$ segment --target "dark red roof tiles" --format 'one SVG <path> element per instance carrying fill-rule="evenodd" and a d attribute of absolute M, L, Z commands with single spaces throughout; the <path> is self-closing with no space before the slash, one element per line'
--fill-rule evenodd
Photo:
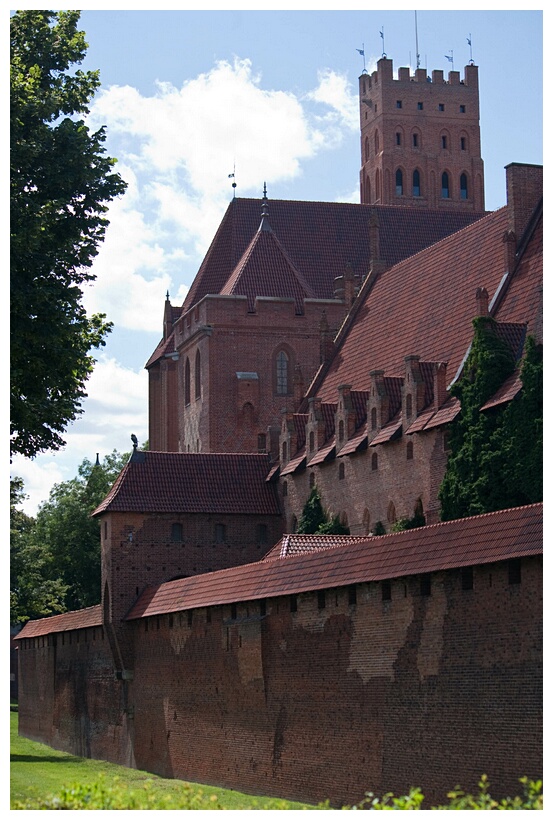
<path fill-rule="evenodd" d="M 364 276 L 369 270 L 371 255 L 369 244 L 369 220 L 373 212 L 378 214 L 380 226 L 380 254 L 390 266 L 471 223 L 483 215 L 464 212 L 448 212 L 386 206 L 374 206 L 344 203 L 268 200 L 270 225 L 295 269 L 299 271 L 317 298 L 334 298 L 334 278 L 343 275 L 345 262 L 350 261 L 355 275 Z M 183 310 L 190 308 L 206 295 L 220 293 L 251 242 L 260 225 L 262 206 L 261 200 L 236 198 L 231 201 L 203 262 L 184 302 Z"/>
<path fill-rule="evenodd" d="M 533 234 L 529 241 L 509 282 L 506 292 L 496 310 L 493 316 L 500 322 L 528 323 L 528 334 L 535 336 L 537 343 L 542 341 L 541 317 L 543 293 L 543 219 L 539 218 Z"/>
<path fill-rule="evenodd" d="M 123 469 L 107 496 L 92 515 L 108 511 L 175 513 L 262 514 L 276 514 L 280 512 L 277 494 L 274 484 L 266 481 L 270 468 L 269 456 L 255 454 L 169 453 L 137 451 Z"/>
<path fill-rule="evenodd" d="M 483 411 L 510 401 L 519 393 L 522 388 L 522 384 L 518 370 L 516 370 L 501 386 L 494 394 L 480 409 Z"/>
<path fill-rule="evenodd" d="M 303 302 L 305 298 L 314 298 L 315 294 L 300 272 L 296 268 L 272 230 L 260 230 L 255 235 L 240 261 L 221 290 L 221 295 L 243 295 L 248 297 L 249 310 L 254 311 L 256 297 L 294 298 L 297 313 L 303 313 Z"/>
<path fill-rule="evenodd" d="M 297 470 L 305 466 L 306 454 L 304 446 L 295 456 L 296 457 L 290 459 L 287 464 L 283 467 L 281 467 L 280 475 L 282 476 L 294 473 Z"/>
<path fill-rule="evenodd" d="M 461 411 L 460 400 L 454 397 L 450 397 L 441 407 L 436 413 L 431 416 L 430 420 L 426 422 L 424 429 L 428 430 L 449 423 L 454 420 Z"/>
<path fill-rule="evenodd" d="M 368 439 L 368 435 L 367 426 L 365 425 L 358 433 L 347 441 L 340 449 L 337 455 L 340 457 L 346 455 L 355 453 Z"/>
<path fill-rule="evenodd" d="M 335 442 L 333 438 L 330 442 L 321 448 L 311 457 L 307 463 L 307 467 L 313 466 L 317 464 L 320 464 L 328 460 L 334 455 L 335 451 Z"/>
<path fill-rule="evenodd" d="M 399 436 L 402 426 L 401 413 L 398 418 L 397 415 L 393 420 L 383 427 L 371 441 L 369 446 L 373 446 L 393 440 Z"/>
<path fill-rule="evenodd" d="M 62 614 L 27 622 L 23 628 L 15 637 L 16 640 L 27 638 L 32 638 L 54 633 L 64 632 L 79 629 L 94 627 L 102 625 L 102 609 L 100 604 L 80 610 L 67 612 Z"/>
<path fill-rule="evenodd" d="M 485 287 L 494 294 L 504 274 L 503 236 L 508 227 L 507 208 L 488 215 L 382 273 L 364 295 L 361 290 L 361 302 L 349 330 L 345 332 L 327 372 L 312 384 L 309 395 L 318 395 L 323 401 L 333 400 L 338 385 L 346 383 L 358 390 L 368 390 L 370 385 L 370 370 L 377 369 L 384 370 L 387 376 L 401 376 L 404 371 L 404 356 L 417 355 L 427 362 L 438 361 L 447 362 L 450 380 L 454 376 L 472 339 L 472 319 L 476 313 L 475 293 L 478 287 Z M 394 333 L 387 333 L 382 330 L 391 327 Z"/>
<path fill-rule="evenodd" d="M 195 608 L 304 592 L 488 563 L 542 554 L 543 504 L 535 504 L 367 539 L 347 545 L 255 563 L 170 582 L 146 589 L 128 615 L 128 620 Z"/>
<path fill-rule="evenodd" d="M 285 534 L 282 538 L 261 560 L 261 562 L 272 561 L 289 557 L 295 555 L 317 552 L 339 546 L 345 546 L 366 541 L 368 536 L 334 535 L 289 534 Z"/>

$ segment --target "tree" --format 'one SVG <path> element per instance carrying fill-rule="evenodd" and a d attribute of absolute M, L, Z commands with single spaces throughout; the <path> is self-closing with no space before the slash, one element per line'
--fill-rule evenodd
<path fill-rule="evenodd" d="M 88 317 L 82 304 L 82 285 L 95 279 L 90 269 L 108 225 L 107 204 L 127 187 L 113 168 L 115 161 L 104 154 L 105 128 L 91 133 L 82 119 L 99 84 L 99 72 L 73 69 L 84 59 L 87 45 L 82 31 L 77 30 L 79 11 L 25 11 L 16 12 L 10 19 L 11 39 L 10 93 L 11 108 L 11 162 L 10 185 L 11 244 L 11 452 L 31 457 L 47 449 L 58 450 L 64 443 L 61 435 L 80 412 L 86 383 L 95 363 L 90 351 L 103 345 L 111 326 L 101 313 Z"/>
<path fill-rule="evenodd" d="M 115 451 L 94 465 L 87 459 L 83 460 L 75 478 L 56 485 L 51 489 L 49 500 L 41 505 L 35 519 L 29 518 L 15 507 L 23 498 L 21 479 L 15 479 L 12 507 L 11 578 L 12 622 L 22 623 L 30 619 L 98 604 L 101 598 L 100 589 L 101 564 L 100 557 L 100 523 L 90 515 L 103 499 L 129 457 Z"/>
<path fill-rule="evenodd" d="M 318 488 L 314 486 L 303 509 L 298 525 L 297 532 L 301 534 L 349 534 L 349 529 L 340 522 L 338 514 L 331 518 L 323 508 Z"/>
<path fill-rule="evenodd" d="M 66 587 L 60 580 L 47 578 L 48 557 L 41 545 L 34 544 L 30 537 L 35 523 L 34 519 L 26 515 L 19 507 L 25 497 L 22 478 L 15 477 L 10 480 L 10 623 L 21 624 L 32 618 L 39 618 L 65 611 L 63 600 L 66 592 Z"/>

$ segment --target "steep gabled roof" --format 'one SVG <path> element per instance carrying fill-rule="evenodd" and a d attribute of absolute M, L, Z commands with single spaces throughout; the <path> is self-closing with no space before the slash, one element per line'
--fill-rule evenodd
<path fill-rule="evenodd" d="M 383 272 L 361 293 L 359 303 L 354 309 L 349 327 L 345 328 L 334 355 L 326 371 L 321 372 L 309 389 L 308 395 L 317 395 L 324 401 L 335 400 L 337 386 L 346 382 L 358 390 L 368 390 L 371 369 L 383 369 L 387 376 L 399 376 L 404 372 L 404 356 L 414 354 L 427 361 L 443 361 L 448 363 L 448 378 L 453 378 L 472 339 L 472 319 L 476 312 L 475 292 L 478 287 L 485 287 L 490 294 L 494 294 L 504 275 L 503 236 L 508 227 L 508 210 L 504 207 Z"/>
<path fill-rule="evenodd" d="M 396 207 L 340 203 L 270 200 L 270 220 L 272 228 L 295 268 L 302 273 L 307 284 L 317 298 L 334 298 L 334 278 L 343 275 L 346 264 L 351 262 L 355 276 L 364 276 L 368 272 L 371 256 L 369 244 L 369 223 L 372 212 L 377 214 L 380 226 L 380 255 L 390 266 L 471 223 L 483 215 L 466 212 L 449 212 Z M 231 201 L 183 305 L 184 312 L 208 294 L 220 294 L 252 240 L 260 224 L 261 211 L 260 200 L 236 198 Z"/>
<path fill-rule="evenodd" d="M 253 310 L 256 297 L 294 298 L 297 313 L 303 313 L 303 302 L 305 298 L 314 298 L 315 294 L 300 272 L 295 266 L 269 225 L 268 221 L 264 219 L 262 225 L 253 238 L 238 264 L 221 290 L 221 295 L 247 295 L 249 309 Z"/>
<path fill-rule="evenodd" d="M 92 515 L 98 515 L 105 512 L 125 512 L 249 514 L 264 514 L 275 515 L 281 513 L 275 484 L 265 481 L 270 469 L 269 456 L 262 454 L 220 454 L 145 452 L 136 451 L 120 474 L 106 497 Z"/>
<path fill-rule="evenodd" d="M 203 607 L 346 586 L 352 584 L 388 579 L 461 567 L 485 564 L 542 553 L 543 504 L 526 506 L 438 524 L 358 541 L 306 554 L 286 554 L 279 559 L 263 561 L 153 586 L 144 591 L 127 616 L 128 620 Z"/>

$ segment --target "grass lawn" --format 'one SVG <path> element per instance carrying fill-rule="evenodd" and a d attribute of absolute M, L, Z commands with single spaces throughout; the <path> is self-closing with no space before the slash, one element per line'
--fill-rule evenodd
<path fill-rule="evenodd" d="M 18 736 L 18 712 L 10 711 L 11 746 L 11 807 L 17 801 L 40 798 L 53 794 L 59 794 L 63 788 L 74 784 L 91 785 L 100 781 L 110 787 L 114 782 L 131 790 L 141 790 L 147 782 L 148 795 L 162 798 L 172 796 L 177 797 L 188 786 L 182 781 L 161 778 L 149 773 L 116 765 L 103 761 L 79 758 Z M 255 797 L 230 790 L 208 786 L 198 786 L 191 784 L 195 792 L 201 790 L 203 803 L 193 808 L 223 808 L 233 810 L 266 809 L 314 809 L 314 806 L 272 798 Z M 151 808 L 163 808 L 163 806 L 151 804 Z"/>

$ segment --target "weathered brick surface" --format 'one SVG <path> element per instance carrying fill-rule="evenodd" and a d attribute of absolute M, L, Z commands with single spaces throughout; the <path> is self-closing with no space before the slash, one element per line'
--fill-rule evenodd
<path fill-rule="evenodd" d="M 497 794 L 515 793 L 519 776 L 541 777 L 541 559 L 527 558 L 522 561 L 522 583 L 509 585 L 506 562 L 475 568 L 473 589 L 462 590 L 460 569 L 433 574 L 430 596 L 421 595 L 419 576 L 391 581 L 391 601 L 382 601 L 382 583 L 357 584 L 355 604 L 350 603 L 349 589 L 327 590 L 323 610 L 316 592 L 299 595 L 297 611 L 292 614 L 288 597 L 267 600 L 264 616 L 257 601 L 142 619 L 128 626 L 133 656 L 132 680 L 115 682 L 106 641 L 74 632 L 58 638 L 56 647 L 39 645 L 48 638 L 26 639 L 20 649 L 22 687 L 21 732 L 72 752 L 121 762 L 168 776 L 218 784 L 255 793 L 273 794 L 313 801 L 330 797 L 334 805 L 359 800 L 366 790 L 403 792 L 419 784 L 430 801 L 443 800 L 448 789 L 459 783 L 475 790 L 479 775 L 486 772 Z"/>

